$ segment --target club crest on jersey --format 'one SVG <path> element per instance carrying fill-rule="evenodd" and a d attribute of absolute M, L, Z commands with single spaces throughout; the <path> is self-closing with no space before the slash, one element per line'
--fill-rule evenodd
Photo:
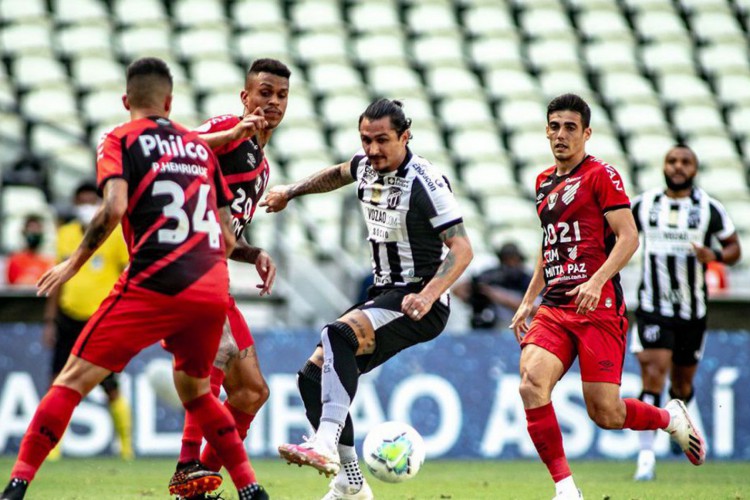
<path fill-rule="evenodd" d="M 562 198 L 563 203 L 569 205 L 573 200 L 581 184 L 579 179 L 576 183 L 570 183 L 565 186 L 564 191 Z"/>
<path fill-rule="evenodd" d="M 558 194 L 559 193 L 555 192 L 549 195 L 547 200 L 548 202 L 548 206 L 550 210 L 553 209 L 558 199 Z"/>
<path fill-rule="evenodd" d="M 578 255 L 577 254 L 578 246 L 576 245 L 567 249 L 569 256 L 572 260 L 576 260 Z"/>
<path fill-rule="evenodd" d="M 389 193 L 387 197 L 387 202 L 389 209 L 393 209 L 397 208 L 400 203 L 402 191 L 397 188 L 392 188 Z"/>

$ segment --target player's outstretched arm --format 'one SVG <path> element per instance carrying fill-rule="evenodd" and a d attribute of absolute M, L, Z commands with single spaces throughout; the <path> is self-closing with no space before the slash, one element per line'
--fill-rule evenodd
<path fill-rule="evenodd" d="M 543 274 L 542 275 L 544 264 L 541 251 L 536 262 L 532 278 L 528 286 L 520 305 L 516 311 L 509 326 L 513 331 L 518 342 L 522 340 L 523 335 L 528 331 L 529 327 L 527 319 L 534 310 L 536 299 L 542 291 L 545 285 Z"/>
<path fill-rule="evenodd" d="M 64 283 L 74 276 L 83 264 L 92 256 L 117 226 L 125 213 L 128 205 L 128 183 L 122 178 L 113 178 L 106 182 L 104 189 L 104 199 L 86 230 L 82 242 L 69 258 L 49 270 L 41 277 L 37 283 L 38 290 L 37 295 L 46 296 L 54 292 Z"/>
<path fill-rule="evenodd" d="M 248 138 L 253 136 L 268 126 L 267 120 L 265 118 L 263 112 L 260 108 L 256 108 L 253 113 L 243 116 L 241 120 L 231 129 L 199 134 L 199 137 L 205 141 L 211 149 L 215 149 L 235 140 Z"/>
<path fill-rule="evenodd" d="M 270 294 L 274 283 L 277 270 L 272 258 L 265 250 L 251 245 L 243 239 L 239 238 L 236 246 L 230 258 L 236 261 L 254 264 L 262 282 L 255 287 L 260 289 L 260 296 Z"/>
<path fill-rule="evenodd" d="M 334 166 L 328 167 L 301 180 L 293 184 L 275 186 L 269 189 L 264 200 L 259 203 L 259 206 L 266 207 L 266 213 L 279 212 L 285 208 L 290 200 L 296 197 L 311 194 L 328 192 L 342 187 L 355 181 L 349 169 L 349 163 L 345 162 Z"/>
<path fill-rule="evenodd" d="M 473 251 L 463 223 L 459 223 L 441 232 L 440 237 L 449 250 L 445 258 L 439 267 L 435 275 L 418 294 L 409 294 L 404 297 L 401 307 L 403 313 L 414 319 L 420 319 L 429 312 L 434 302 L 453 285 L 469 265 L 473 257 Z"/>

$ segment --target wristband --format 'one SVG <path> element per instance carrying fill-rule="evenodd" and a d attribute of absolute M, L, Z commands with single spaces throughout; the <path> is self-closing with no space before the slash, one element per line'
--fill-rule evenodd
<path fill-rule="evenodd" d="M 713 249 L 713 251 L 715 256 L 715 260 L 718 262 L 723 262 L 723 255 L 721 250 L 719 250 Z"/>

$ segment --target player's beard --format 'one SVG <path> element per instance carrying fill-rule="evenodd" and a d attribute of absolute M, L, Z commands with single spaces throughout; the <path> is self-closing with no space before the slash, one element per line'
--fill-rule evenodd
<path fill-rule="evenodd" d="M 665 172 L 664 176 L 666 184 L 669 189 L 673 191 L 680 191 L 692 188 L 694 181 L 694 177 L 690 177 L 681 183 L 677 183 L 671 180 L 671 179 Z"/>

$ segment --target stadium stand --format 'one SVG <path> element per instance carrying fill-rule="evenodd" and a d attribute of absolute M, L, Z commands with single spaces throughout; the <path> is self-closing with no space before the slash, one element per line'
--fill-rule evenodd
<path fill-rule="evenodd" d="M 31 153 L 46 159 L 53 203 L 67 199 L 78 180 L 93 174 L 93 151 L 101 132 L 126 118 L 119 103 L 125 65 L 135 57 L 152 54 L 167 59 L 176 78 L 174 118 L 191 126 L 214 114 L 240 111 L 239 92 L 247 65 L 257 56 L 283 59 L 293 69 L 292 90 L 287 117 L 267 148 L 273 167 L 271 184 L 296 179 L 330 163 L 346 160 L 359 146 L 355 127 L 358 114 L 373 97 L 403 98 L 408 116 L 414 117 L 413 149 L 444 168 L 466 208 L 467 224 L 483 252 L 500 236 L 515 237 L 531 255 L 538 244 L 530 198 L 536 173 L 551 162 L 543 131 L 547 99 L 566 91 L 581 93 L 592 104 L 594 134 L 588 151 L 618 167 L 632 195 L 662 183 L 660 167 L 667 146 L 683 140 L 695 147 L 705 167 L 699 182 L 726 204 L 738 222 L 750 207 L 747 179 L 750 166 L 750 3 L 745 0 L 371 0 L 331 2 L 324 0 L 0 0 L 0 135 L 3 172 L 0 250 L 7 252 L 19 244 L 13 227 L 29 206 L 17 203 L 19 189 L 42 194 L 42 186 L 17 186 L 11 169 L 19 157 Z M 272 219 L 258 216 L 251 233 L 272 249 L 303 254 L 307 264 L 327 266 L 317 258 L 346 250 L 355 261 L 367 259 L 360 228 L 336 214 L 355 206 L 339 196 L 306 200 L 283 220 L 288 241 L 282 245 Z M 304 290 L 285 281 L 280 288 L 300 296 Z M 362 271 L 353 267 L 337 277 L 352 280 Z M 739 224 L 742 238 L 748 240 L 748 224 Z"/>

